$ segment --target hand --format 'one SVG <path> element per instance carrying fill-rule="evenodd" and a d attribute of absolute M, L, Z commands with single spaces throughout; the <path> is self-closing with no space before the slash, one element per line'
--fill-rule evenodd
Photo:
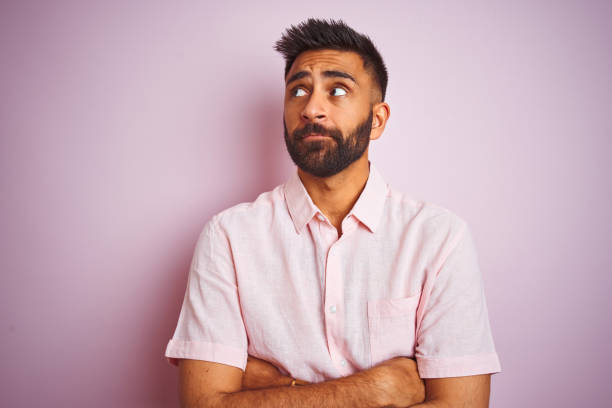
<path fill-rule="evenodd" d="M 290 377 L 282 375 L 278 368 L 272 364 L 264 360 L 253 357 L 249 355 L 247 359 L 247 365 L 243 376 L 242 387 L 243 390 L 264 388 L 280 386 L 289 386 L 293 379 Z M 302 385 L 309 384 L 308 382 L 300 380 L 296 380 L 297 384 Z"/>
<path fill-rule="evenodd" d="M 383 405 L 394 407 L 406 407 L 423 402 L 425 398 L 425 384 L 419 376 L 416 362 L 412 359 L 404 357 L 396 357 L 389 360 L 385 361 L 370 369 L 375 377 L 379 379 L 383 393 Z"/>

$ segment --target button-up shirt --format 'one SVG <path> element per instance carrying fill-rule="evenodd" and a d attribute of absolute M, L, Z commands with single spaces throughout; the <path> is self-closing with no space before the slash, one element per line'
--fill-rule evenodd
<path fill-rule="evenodd" d="M 396 356 L 415 357 L 421 378 L 450 377 L 500 372 L 500 366 L 490 329 L 482 278 L 472 237 L 465 221 L 445 208 L 409 197 L 389 187 L 372 163 L 366 184 L 354 206 L 342 221 L 341 235 L 313 202 L 296 172 L 286 183 L 258 196 L 255 201 L 236 205 L 215 215 L 205 224 L 196 244 L 182 307 L 174 335 L 167 345 L 165 356 L 174 364 L 181 358 L 211 361 L 245 369 L 248 354 L 272 362 L 284 374 L 312 382 L 318 382 L 352 374 Z"/>

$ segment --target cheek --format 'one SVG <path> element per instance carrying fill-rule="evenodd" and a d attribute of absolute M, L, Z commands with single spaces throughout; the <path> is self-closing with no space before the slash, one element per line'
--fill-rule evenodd
<path fill-rule="evenodd" d="M 352 129 L 358 121 L 358 116 L 357 110 L 349 109 L 332 109 L 329 113 L 329 118 L 333 126 L 340 130 L 346 135 L 346 131 Z"/>
<path fill-rule="evenodd" d="M 295 103 L 285 104 L 284 108 L 283 117 L 287 128 L 289 132 L 291 132 L 301 126 L 302 122 L 301 115 L 302 110 L 299 105 Z"/>
<path fill-rule="evenodd" d="M 284 107 L 284 117 L 286 121 L 294 120 L 299 117 L 300 110 L 298 104 L 294 102 L 289 103 L 285 102 Z"/>
<path fill-rule="evenodd" d="M 284 121 L 287 125 L 288 126 L 292 119 L 291 118 L 292 116 L 291 111 L 289 107 L 285 106 L 284 108 L 283 115 L 283 119 Z"/>
<path fill-rule="evenodd" d="M 292 134 L 299 126 L 299 119 L 296 119 L 296 117 L 286 110 L 283 115 L 284 127 L 289 134 Z"/>

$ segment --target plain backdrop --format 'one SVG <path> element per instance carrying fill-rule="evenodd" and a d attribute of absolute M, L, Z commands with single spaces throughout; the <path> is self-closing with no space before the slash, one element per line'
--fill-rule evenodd
<path fill-rule="evenodd" d="M 387 94 L 392 113 L 383 137 L 371 143 L 371 159 L 392 186 L 414 197 L 444 206 L 465 219 L 473 232 L 486 285 L 491 324 L 503 371 L 492 378 L 492 407 L 609 407 L 612 403 L 608 375 L 611 353 L 612 225 L 611 139 L 612 135 L 612 3 L 607 1 L 320 1 L 103 1 L 3 1 L 0 6 L 0 251 L 0 405 L 4 407 L 177 407 L 177 371 L 162 356 L 177 322 L 194 245 L 203 226 L 213 214 L 285 182 L 294 170 L 282 139 L 283 60 L 271 47 L 285 28 L 309 17 L 341 18 L 376 41 L 391 74 Z"/>

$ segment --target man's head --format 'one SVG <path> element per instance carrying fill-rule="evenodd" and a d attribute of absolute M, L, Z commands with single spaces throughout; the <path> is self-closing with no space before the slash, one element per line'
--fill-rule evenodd
<path fill-rule="evenodd" d="M 389 106 L 383 102 L 387 83 L 387 72 L 382 58 L 368 37 L 356 32 L 341 21 L 310 19 L 288 29 L 276 45 L 276 50 L 282 53 L 286 61 L 285 74 L 284 129 L 287 148 L 293 161 L 303 171 L 319 177 L 328 177 L 338 173 L 360 158 L 366 158 L 369 140 L 379 138 L 389 115 Z"/>

